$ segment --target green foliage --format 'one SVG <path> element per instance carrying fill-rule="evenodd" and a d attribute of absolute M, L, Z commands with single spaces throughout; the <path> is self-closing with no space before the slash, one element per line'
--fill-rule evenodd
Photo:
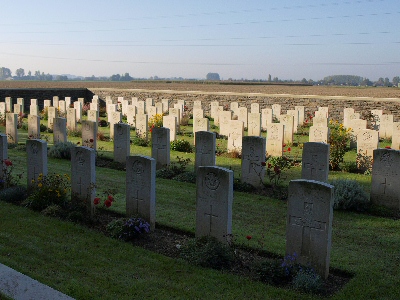
<path fill-rule="evenodd" d="M 285 272 L 285 270 L 282 266 L 281 267 L 282 263 L 276 260 L 273 260 L 269 261 L 269 260 L 261 263 L 255 268 L 256 270 L 257 275 L 260 281 L 264 282 L 271 285 L 282 285 L 286 284 L 291 281 L 291 276 Z"/>
<path fill-rule="evenodd" d="M 369 199 L 367 194 L 357 181 L 353 180 L 345 179 L 339 179 L 331 182 L 334 187 L 334 209 L 348 210 L 352 210 L 361 211 L 366 209 L 369 203 Z"/>
<path fill-rule="evenodd" d="M 125 241 L 129 241 L 141 236 L 141 234 L 150 232 L 150 224 L 142 218 L 136 217 L 131 218 L 122 218 L 116 219 L 112 221 L 107 225 L 106 229 L 110 236 L 114 238 L 120 239 Z"/>
<path fill-rule="evenodd" d="M 174 180 L 182 182 L 196 183 L 196 174 L 197 173 L 188 171 L 189 172 L 184 172 L 173 177 Z"/>
<path fill-rule="evenodd" d="M 99 127 L 107 127 L 108 126 L 108 122 L 107 121 L 102 119 L 102 120 L 99 121 L 98 124 Z"/>
<path fill-rule="evenodd" d="M 0 189 L 5 189 L 14 186 L 18 185 L 23 173 L 22 173 L 15 175 L 14 174 L 13 169 L 14 171 L 14 166 L 11 160 L 7 159 L 5 159 L 0 161 L 0 162 L 2 166 L 2 172 L 0 182 Z"/>
<path fill-rule="evenodd" d="M 151 132 L 152 128 L 158 127 L 162 127 L 163 125 L 163 115 L 161 114 L 157 114 L 155 115 L 149 119 L 148 124 L 149 127 Z"/>
<path fill-rule="evenodd" d="M 233 249 L 227 245 L 220 242 L 212 237 L 201 237 L 203 238 L 195 239 L 190 241 L 185 245 L 181 249 L 181 257 L 193 264 L 198 265 L 204 267 L 218 269 L 218 270 L 225 269 L 230 269 L 235 261 L 235 255 Z"/>
<path fill-rule="evenodd" d="M 254 186 L 248 183 L 242 182 L 240 179 L 236 178 L 235 180 L 234 178 L 233 188 L 235 191 L 242 192 L 251 192 L 255 190 Z"/>
<path fill-rule="evenodd" d="M 25 200 L 27 196 L 27 190 L 25 186 L 17 185 L 10 187 L 9 188 L 0 190 L 0 201 L 3 201 L 11 203 L 19 203 Z"/>
<path fill-rule="evenodd" d="M 71 159 L 71 149 L 75 147 L 77 145 L 68 141 L 64 143 L 57 143 L 52 147 L 49 149 L 48 154 L 49 157 L 63 159 Z"/>
<path fill-rule="evenodd" d="M 285 170 L 289 169 L 292 167 L 292 163 L 286 156 L 276 157 L 268 156 L 266 160 L 265 165 L 267 166 L 266 173 L 266 174 L 269 179 L 270 183 L 275 184 L 273 185 L 277 186 L 287 177 L 284 177 L 282 172 Z"/>
<path fill-rule="evenodd" d="M 57 174 L 53 174 L 47 175 L 39 174 L 37 181 L 32 180 L 31 184 L 32 184 L 29 196 L 24 203 L 27 206 L 35 210 L 41 211 L 51 205 L 58 205 L 64 208 L 67 206 L 69 199 L 68 195 L 70 190 L 69 183 L 69 177 L 67 174 L 61 175 Z"/>
<path fill-rule="evenodd" d="M 177 139 L 179 140 L 171 141 L 170 144 L 171 150 L 182 152 L 190 153 L 193 152 L 193 148 L 189 141 L 182 139 Z"/>
<path fill-rule="evenodd" d="M 170 165 L 169 165 L 164 168 L 160 169 L 156 171 L 156 177 L 167 179 L 171 179 L 180 174 L 184 173 L 186 170 L 186 168 L 190 161 L 191 161 L 190 158 L 184 159 L 178 156 L 177 157 L 178 161 L 176 162 L 171 162 Z"/>
<path fill-rule="evenodd" d="M 350 129 L 344 128 L 343 124 L 339 124 L 338 122 L 332 122 L 330 126 L 330 135 L 329 139 L 330 149 L 330 166 L 332 170 L 336 170 L 340 167 L 338 166 L 343 162 L 343 158 L 346 152 L 347 146 L 350 139 Z"/>
<path fill-rule="evenodd" d="M 131 141 L 133 142 L 131 143 L 137 146 L 146 147 L 148 147 L 150 145 L 150 141 L 149 140 L 136 135 L 136 136 L 133 137 Z"/>
<path fill-rule="evenodd" d="M 48 129 L 46 125 L 42 124 L 40 124 L 40 132 L 44 132 L 48 130 L 46 129 Z"/>
<path fill-rule="evenodd" d="M 321 277 L 317 274 L 316 274 L 314 270 L 310 268 L 300 268 L 300 269 L 294 277 L 292 283 L 292 284 L 294 288 L 303 292 L 316 294 L 320 292 L 323 286 L 323 281 Z"/>
<path fill-rule="evenodd" d="M 68 130 L 68 136 L 73 137 L 82 137 L 82 131 L 80 129 L 76 129 L 74 130 Z"/>

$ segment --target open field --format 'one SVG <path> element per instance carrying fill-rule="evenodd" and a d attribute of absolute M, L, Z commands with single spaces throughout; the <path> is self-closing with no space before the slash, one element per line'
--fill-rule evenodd
<path fill-rule="evenodd" d="M 232 85 L 210 84 L 196 84 L 184 82 L 180 83 L 150 82 L 58 82 L 22 81 L 0 81 L 0 89 L 9 88 L 15 89 L 20 88 L 104 88 L 127 89 L 164 90 L 189 91 L 218 92 L 256 93 L 275 94 L 317 95 L 326 96 L 370 97 L 377 98 L 400 98 L 400 88 L 390 87 L 343 87 L 311 86 L 268 85 Z"/>

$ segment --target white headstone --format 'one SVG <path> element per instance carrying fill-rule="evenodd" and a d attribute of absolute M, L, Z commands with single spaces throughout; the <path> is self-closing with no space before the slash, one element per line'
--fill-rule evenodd
<path fill-rule="evenodd" d="M 232 214 L 233 192 L 233 171 L 219 167 L 211 166 L 202 166 L 197 169 L 196 192 L 196 237 L 210 236 L 215 238 L 224 243 L 228 243 L 231 241 L 232 227 Z"/>
<path fill-rule="evenodd" d="M 67 137 L 66 122 L 66 118 L 54 118 L 53 131 L 53 144 L 59 143 L 63 143 L 67 142 Z"/>
<path fill-rule="evenodd" d="M 215 154 L 216 148 L 216 136 L 214 132 L 204 131 L 197 131 L 195 137 L 195 172 L 199 166 L 215 166 L 216 162 Z"/>
<path fill-rule="evenodd" d="M 266 139 L 262 137 L 252 136 L 244 136 L 242 142 L 242 151 L 241 174 L 241 180 L 242 182 L 250 184 L 255 187 L 262 187 L 265 174 L 265 167 L 262 162 L 265 162 L 266 144 Z"/>
<path fill-rule="evenodd" d="M 280 118 L 280 123 L 284 125 L 284 143 L 291 144 L 293 143 L 294 122 L 294 117 L 290 115 L 281 115 Z"/>
<path fill-rule="evenodd" d="M 130 155 L 130 128 L 129 124 L 120 123 L 116 123 L 115 125 L 114 123 L 114 161 L 119 162 L 125 164 L 128 156 Z"/>
<path fill-rule="evenodd" d="M 83 146 L 94 149 L 95 151 L 97 148 L 97 133 L 98 129 L 97 122 L 95 122 L 88 120 L 83 120 L 82 123 L 82 146 Z"/>
<path fill-rule="evenodd" d="M 270 125 L 268 125 L 267 132 L 267 154 L 274 157 L 278 157 L 282 156 L 283 152 L 283 146 L 282 148 L 283 143 L 284 131 L 284 125 L 279 123 L 273 123 Z"/>
<path fill-rule="evenodd" d="M 229 127 L 228 137 L 227 150 L 228 152 L 237 151 L 241 152 L 242 148 L 242 139 L 244 135 L 244 131 L 243 122 L 238 120 L 231 120 L 230 119 L 228 129 Z"/>
<path fill-rule="evenodd" d="M 302 179 L 313 180 L 323 182 L 327 182 L 328 180 L 329 167 L 330 145 L 325 143 L 315 142 L 309 142 L 303 144 L 302 161 L 302 170 L 301 177 Z"/>
<path fill-rule="evenodd" d="M 163 116 L 163 127 L 168 128 L 170 131 L 170 141 L 175 141 L 177 132 L 176 130 L 177 126 L 177 118 L 169 115 L 170 116 Z"/>
<path fill-rule="evenodd" d="M 311 126 L 309 130 L 309 142 L 313 142 L 328 143 L 329 139 L 329 131 L 330 133 L 329 127 L 315 126 Z"/>
<path fill-rule="evenodd" d="M 9 144 L 18 144 L 18 133 L 17 129 L 18 121 L 18 114 L 14 113 L 6 113 L 6 130 L 7 140 Z"/>
<path fill-rule="evenodd" d="M 37 180 L 38 180 L 39 175 L 46 176 L 48 172 L 47 159 L 47 144 L 44 140 L 31 139 L 26 140 L 27 164 L 27 186 L 31 187 L 38 184 Z"/>
<path fill-rule="evenodd" d="M 291 256 L 296 255 L 296 263 L 313 268 L 322 278 L 326 279 L 329 274 L 330 255 L 331 249 L 333 212 L 333 203 L 334 199 L 333 195 L 334 187 L 326 183 L 301 179 L 289 181 L 288 207 L 286 237 L 286 254 Z"/>
<path fill-rule="evenodd" d="M 170 164 L 170 133 L 168 128 L 162 127 L 155 127 L 152 131 L 152 156 L 156 161 L 156 169 L 160 169 Z"/>
<path fill-rule="evenodd" d="M 128 156 L 126 163 L 126 212 L 128 217 L 135 216 L 139 216 L 146 220 L 150 225 L 151 230 L 155 230 L 156 214 L 156 168 L 156 161 L 152 158 L 144 156 L 135 155 L 137 156 Z"/>
<path fill-rule="evenodd" d="M 40 117 L 35 115 L 28 115 L 28 138 L 33 139 L 39 139 L 40 137 Z"/>
<path fill-rule="evenodd" d="M 147 140 L 148 136 L 148 118 L 147 114 L 136 114 L 136 128 L 135 126 L 136 131 L 136 135 L 139 137 Z"/>
<path fill-rule="evenodd" d="M 96 182 L 95 163 L 95 150 L 87 147 L 75 147 L 71 149 L 71 192 L 72 202 L 81 203 L 83 200 L 91 216 L 93 216 L 95 211 L 94 200 L 96 193 L 95 186 Z"/>
<path fill-rule="evenodd" d="M 392 149 L 375 149 L 373 152 L 373 158 L 372 179 L 370 199 L 372 203 L 388 207 L 398 211 L 400 210 L 400 174 L 399 170 L 400 162 L 400 151 Z"/>

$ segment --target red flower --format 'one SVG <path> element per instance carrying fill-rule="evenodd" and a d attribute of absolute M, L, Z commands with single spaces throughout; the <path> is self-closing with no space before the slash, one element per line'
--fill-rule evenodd
<path fill-rule="evenodd" d="M 107 200 L 111 201 L 112 203 L 114 200 L 114 199 L 112 195 L 109 195 Z"/>
<path fill-rule="evenodd" d="M 389 146 L 384 147 L 387 149 L 391 149 L 391 147 Z"/>
<path fill-rule="evenodd" d="M 111 202 L 108 198 L 104 203 L 104 204 L 106 207 L 110 207 L 112 204 L 112 200 Z"/>
<path fill-rule="evenodd" d="M 252 239 L 252 236 L 248 235 L 246 237 L 247 241 L 248 240 Z"/>
<path fill-rule="evenodd" d="M 92 143 L 94 140 L 92 139 L 88 140 Z"/>
<path fill-rule="evenodd" d="M 283 144 L 282 147 L 286 147 L 286 144 Z"/>
<path fill-rule="evenodd" d="M 98 198 L 95 198 L 93 202 L 94 202 L 94 205 L 98 205 L 100 202 L 100 198 L 96 197 Z"/>
<path fill-rule="evenodd" d="M 290 146 L 287 150 L 289 153 L 291 150 Z"/>
<path fill-rule="evenodd" d="M 305 120 L 305 123 L 308 123 L 308 120 Z"/>
<path fill-rule="evenodd" d="M 286 152 L 286 150 L 283 150 L 283 152 Z"/>
<path fill-rule="evenodd" d="M 277 174 L 281 173 L 280 172 L 280 170 L 278 166 L 275 166 L 274 168 L 274 172 Z"/>
<path fill-rule="evenodd" d="M 272 166 L 269 162 L 268 164 L 268 168 L 271 168 Z"/>
<path fill-rule="evenodd" d="M 262 167 L 263 166 L 266 166 L 266 162 L 261 162 Z"/>
<path fill-rule="evenodd" d="M 12 166 L 12 162 L 10 160 L 6 159 L 7 160 L 4 160 L 5 165 L 8 167 L 8 166 Z"/>

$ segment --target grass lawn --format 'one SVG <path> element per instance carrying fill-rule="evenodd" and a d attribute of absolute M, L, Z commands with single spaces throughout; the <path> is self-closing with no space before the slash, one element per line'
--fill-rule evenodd
<path fill-rule="evenodd" d="M 313 299 L 318 297 L 267 285 L 223 272 L 201 268 L 135 247 L 79 225 L 44 216 L 24 208 L 2 202 L 0 208 L 2 225 L 0 229 L 0 262 L 77 299 L 279 299 Z M 349 272 L 355 275 L 344 288 L 331 299 L 400 299 L 400 221 L 392 219 L 345 211 L 334 211 L 331 260 L 331 268 Z M 283 256 L 285 251 L 286 202 L 265 196 L 235 192 L 233 208 L 233 232 L 235 243 L 261 249 Z M 156 193 L 157 223 L 191 232 L 195 230 L 195 184 L 157 178 Z M 104 168 L 96 168 L 97 193 L 110 187 L 116 188 L 116 201 L 110 210 L 125 213 L 125 172 Z M 371 176 L 330 171 L 329 179 L 348 178 L 358 180 L 369 193 Z M 26 156 L 24 151 L 9 148 L 9 157 L 13 162 L 16 173 L 26 170 Z M 49 159 L 49 172 L 70 174 L 70 162 L 66 160 Z M 218 156 L 217 165 L 232 168 L 237 178 L 240 173 L 240 160 Z M 290 179 L 300 178 L 301 167 L 294 167 L 287 171 L 286 186 Z M 150 147 L 131 146 L 131 154 L 141 154 L 150 155 Z M 101 142 L 102 154 L 111 157 L 112 142 Z M 171 152 L 171 158 L 181 157 L 194 159 L 194 153 Z M 301 149 L 294 145 L 289 156 L 300 157 Z M 20 131 L 20 140 L 23 145 L 27 133 Z M 345 155 L 347 160 L 354 159 L 355 155 L 351 151 Z M 302 142 L 306 141 L 304 136 L 295 136 Z M 76 143 L 80 138 L 68 138 Z M 183 136 L 191 141 L 193 137 Z M 21 182 L 25 184 L 26 180 L 24 176 Z M 251 241 L 245 238 L 251 234 Z M 221 145 L 227 141 L 220 140 Z"/>

